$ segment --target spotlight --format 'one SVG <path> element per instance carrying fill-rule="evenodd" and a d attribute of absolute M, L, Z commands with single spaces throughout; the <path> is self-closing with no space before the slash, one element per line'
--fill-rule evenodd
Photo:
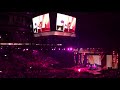
<path fill-rule="evenodd" d="M 69 51 L 71 49 L 68 48 L 67 50 Z"/>
<path fill-rule="evenodd" d="M 3 55 L 6 57 L 8 55 Z"/>
<path fill-rule="evenodd" d="M 22 50 L 25 51 L 25 49 Z"/>
<path fill-rule="evenodd" d="M 60 51 L 60 48 L 59 49 Z"/>
<path fill-rule="evenodd" d="M 27 49 L 26 49 L 27 51 L 29 50 Z"/>
<path fill-rule="evenodd" d="M 53 48 L 52 50 L 54 50 Z"/>
<path fill-rule="evenodd" d="M 82 69 L 78 69 L 78 72 L 82 71 L 80 70 Z"/>
<path fill-rule="evenodd" d="M 71 47 L 69 50 L 73 50 Z"/>

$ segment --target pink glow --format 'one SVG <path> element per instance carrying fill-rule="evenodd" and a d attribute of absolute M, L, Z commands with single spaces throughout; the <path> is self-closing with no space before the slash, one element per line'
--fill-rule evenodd
<path fill-rule="evenodd" d="M 71 47 L 70 50 L 73 50 Z"/>
<path fill-rule="evenodd" d="M 82 71 L 80 70 L 82 69 L 78 69 L 78 72 Z"/>
<path fill-rule="evenodd" d="M 25 49 L 22 50 L 25 51 Z"/>
<path fill-rule="evenodd" d="M 68 48 L 67 50 L 69 51 L 71 49 Z"/>

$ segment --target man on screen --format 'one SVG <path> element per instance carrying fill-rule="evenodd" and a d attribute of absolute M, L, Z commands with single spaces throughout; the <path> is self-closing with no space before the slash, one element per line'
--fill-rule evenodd
<path fill-rule="evenodd" d="M 33 32 L 35 33 L 38 33 L 38 27 L 36 23 L 35 24 Z"/>
<path fill-rule="evenodd" d="M 70 32 L 71 31 L 70 26 L 71 28 L 71 22 L 70 22 L 66 25 L 65 23 L 65 27 L 64 32 Z"/>
<path fill-rule="evenodd" d="M 68 25 L 68 33 L 70 30 L 71 22 L 69 22 Z"/>
<path fill-rule="evenodd" d="M 40 22 L 39 25 L 39 31 L 42 32 L 42 22 Z"/>

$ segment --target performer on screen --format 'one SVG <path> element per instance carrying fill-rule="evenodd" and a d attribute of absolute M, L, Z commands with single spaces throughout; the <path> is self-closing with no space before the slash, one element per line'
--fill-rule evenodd
<path fill-rule="evenodd" d="M 69 22 L 68 25 L 68 33 L 70 30 L 71 22 Z"/>
<path fill-rule="evenodd" d="M 71 22 L 70 22 L 66 25 L 65 23 L 65 27 L 64 32 L 70 32 L 70 30 Z"/>
<path fill-rule="evenodd" d="M 42 22 L 40 22 L 39 25 L 40 32 L 42 32 Z"/>
<path fill-rule="evenodd" d="M 38 33 L 38 27 L 36 23 L 35 24 L 34 29 L 34 33 Z"/>
<path fill-rule="evenodd" d="M 64 31 L 64 20 L 61 20 L 61 24 L 62 26 L 61 30 Z"/>
<path fill-rule="evenodd" d="M 66 33 L 66 29 L 68 32 L 67 28 L 67 25 L 65 24 L 64 30 Z"/>

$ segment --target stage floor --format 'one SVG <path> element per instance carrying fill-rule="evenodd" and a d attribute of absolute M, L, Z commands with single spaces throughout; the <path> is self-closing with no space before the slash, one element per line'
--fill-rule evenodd
<path fill-rule="evenodd" d="M 90 70 L 89 67 L 85 67 L 75 66 L 76 67 L 69 68 L 65 68 L 63 69 L 72 70 L 76 72 L 86 72 L 94 74 L 94 75 L 101 74 L 101 72 L 99 72 L 103 69 L 100 67 L 98 67 L 98 68 L 94 70 Z"/>

